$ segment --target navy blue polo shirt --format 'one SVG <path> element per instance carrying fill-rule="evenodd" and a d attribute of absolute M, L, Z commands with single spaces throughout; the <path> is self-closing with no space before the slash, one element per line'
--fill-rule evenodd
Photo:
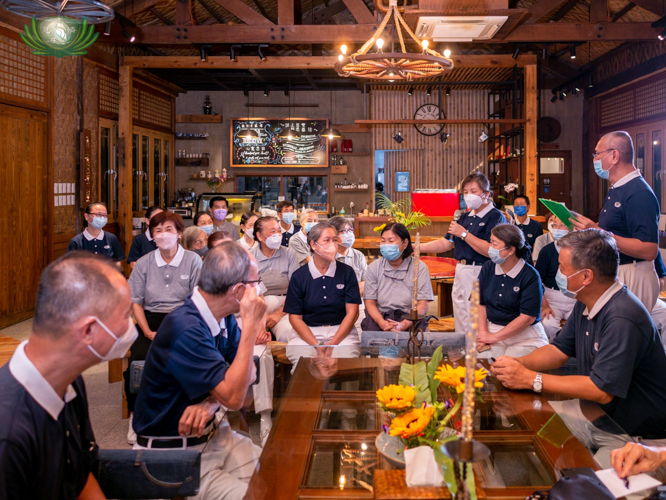
<path fill-rule="evenodd" d="M 484 264 L 479 275 L 480 304 L 485 306 L 487 318 L 492 323 L 505 326 L 522 314 L 536 317 L 532 325 L 541 321 L 540 315 L 542 298 L 543 293 L 539 275 L 535 269 L 521 259 L 508 274 L 504 274 L 500 266 L 489 261 Z"/>
<path fill-rule="evenodd" d="M 294 222 L 293 224 L 294 226 L 294 231 L 292 232 L 283 232 L 282 235 L 282 240 L 281 245 L 285 247 L 289 247 L 289 240 L 302 229 L 300 225 Z"/>
<path fill-rule="evenodd" d="M 658 276 L 658 278 L 662 278 L 666 277 L 666 266 L 665 266 L 661 255 L 661 251 L 658 251 L 657 257 L 654 262 L 655 268 L 655 270 Z"/>
<path fill-rule="evenodd" d="M 521 229 L 530 248 L 534 248 L 534 244 L 537 237 L 543 235 L 543 227 L 539 222 L 528 217 L 524 225 L 516 221 L 516 225 Z"/>
<path fill-rule="evenodd" d="M 167 315 L 158 330 L 147 355 L 133 418 L 133 427 L 138 436 L 167 437 L 178 436 L 178 422 L 187 407 L 202 402 L 223 379 L 229 366 L 235 358 L 240 338 L 240 330 L 233 315 L 225 318 L 226 330 L 219 331 L 215 337 L 206 320 L 193 301 L 193 297 L 199 293 L 195 288 L 194 294 L 186 300 L 184 304 Z"/>
<path fill-rule="evenodd" d="M 467 212 L 463 214 L 458 222 L 468 233 L 486 241 L 490 242 L 491 231 L 496 225 L 507 222 L 503 214 L 497 209 L 489 205 L 489 209 L 478 216 L 471 215 L 472 212 Z M 465 259 L 468 265 L 473 263 L 482 264 L 490 260 L 488 256 L 477 253 L 470 245 L 460 238 L 455 237 L 454 258 L 459 261 Z"/>
<path fill-rule="evenodd" d="M 78 234 L 70 240 L 67 251 L 78 250 L 85 250 L 95 254 L 107 257 L 114 261 L 123 261 L 126 257 L 118 238 L 112 234 L 102 230 L 100 234 L 101 239 L 95 238 L 90 240 L 86 238 L 87 231 Z"/>
<path fill-rule="evenodd" d="M 65 404 L 56 419 L 32 397 L 30 393 L 14 378 L 7 363 L 0 370 L 0 468 L 0 499 L 25 500 L 44 499 L 73 500 L 77 498 L 85 486 L 97 455 L 97 447 L 89 418 L 88 407 L 84 382 L 80 375 L 71 385 L 77 395 Z"/>
<path fill-rule="evenodd" d="M 134 237 L 132 243 L 127 260 L 128 263 L 135 262 L 145 255 L 157 249 L 157 246 L 154 240 L 149 240 L 145 232 Z"/>
<path fill-rule="evenodd" d="M 319 273 L 314 265 L 314 259 L 307 264 L 302 266 L 292 274 L 289 285 L 284 305 L 283 312 L 301 316 L 308 327 L 335 325 L 341 324 L 346 315 L 346 304 L 361 304 L 361 300 L 358 282 L 353 268 L 343 263 L 333 261 L 325 275 Z"/>
<path fill-rule="evenodd" d="M 559 266 L 559 253 L 555 245 L 555 242 L 552 242 L 543 247 L 539 254 L 539 258 L 536 263 L 535 267 L 539 274 L 542 282 L 544 286 L 552 289 L 559 290 L 555 279 Z"/>
<path fill-rule="evenodd" d="M 666 356 L 660 336 L 645 307 L 626 287 L 617 281 L 597 302 L 590 314 L 586 314 L 586 306 L 578 301 L 560 334 L 553 341 L 553 345 L 567 356 L 576 358 L 578 375 L 588 376 L 598 388 L 614 396 L 610 403 L 599 406 L 630 435 L 654 439 L 666 439 Z M 617 291 L 608 299 L 613 290 Z"/>
<path fill-rule="evenodd" d="M 658 224 L 660 212 L 659 203 L 654 193 L 642 176 L 637 175 L 626 182 L 619 181 L 620 186 L 615 185 L 610 188 L 607 194 L 601 211 L 599 215 L 599 227 L 621 237 L 638 239 L 643 242 L 658 243 Z M 643 260 L 620 253 L 620 265 Z"/>

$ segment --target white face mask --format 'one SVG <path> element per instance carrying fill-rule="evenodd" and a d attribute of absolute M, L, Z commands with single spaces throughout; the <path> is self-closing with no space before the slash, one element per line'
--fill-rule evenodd
<path fill-rule="evenodd" d="M 244 234 L 248 236 L 249 238 L 253 238 L 254 233 L 254 229 L 253 228 L 249 228 L 244 230 Z"/>
<path fill-rule="evenodd" d="M 169 250 L 173 248 L 177 243 L 178 237 L 177 233 L 165 232 L 156 234 L 153 238 L 157 246 L 160 250 Z"/>
<path fill-rule="evenodd" d="M 481 196 L 473 194 L 466 194 L 464 198 L 466 206 L 471 210 L 475 210 L 479 208 L 483 204 L 484 200 Z"/>
<path fill-rule="evenodd" d="M 342 234 L 341 239 L 341 245 L 347 248 L 351 248 L 353 245 L 355 241 L 355 236 L 353 232 L 347 232 Z"/>
<path fill-rule="evenodd" d="M 282 235 L 279 233 L 275 233 L 267 238 L 265 242 L 266 246 L 270 249 L 274 250 L 278 249 L 281 245 L 282 239 Z"/>
<path fill-rule="evenodd" d="M 101 322 L 98 318 L 95 318 L 96 322 L 112 337 L 116 340 L 109 350 L 106 355 L 102 356 L 90 345 L 87 347 L 102 361 L 109 361 L 115 359 L 119 359 L 123 358 L 138 336 L 138 332 L 132 318 L 128 318 L 129 326 L 126 332 L 118 338 L 111 332 L 108 327 Z"/>

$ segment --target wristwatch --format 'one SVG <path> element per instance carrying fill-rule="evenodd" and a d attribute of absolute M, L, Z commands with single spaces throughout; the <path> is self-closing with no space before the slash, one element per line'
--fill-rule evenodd
<path fill-rule="evenodd" d="M 467 231 L 463 231 L 463 233 L 461 235 L 461 239 L 464 240 L 465 240 L 468 235 L 468 232 Z"/>
<path fill-rule="evenodd" d="M 541 373 L 537 373 L 532 385 L 534 391 L 538 393 L 542 391 L 543 384 L 542 383 L 542 378 L 543 374 Z"/>

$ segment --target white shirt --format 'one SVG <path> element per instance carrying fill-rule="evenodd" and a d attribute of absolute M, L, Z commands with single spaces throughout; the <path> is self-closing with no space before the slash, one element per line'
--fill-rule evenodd
<path fill-rule="evenodd" d="M 101 230 L 97 237 L 93 237 L 88 231 L 86 227 L 83 232 L 83 236 L 87 239 L 85 240 L 91 241 L 95 239 L 99 241 L 103 240 L 104 236 L 104 232 L 105 231 Z"/>
<path fill-rule="evenodd" d="M 515 279 L 523 268 L 526 262 L 521 258 L 516 265 L 507 273 L 504 272 L 500 264 L 495 264 L 495 275 L 507 275 L 513 279 Z"/>
<path fill-rule="evenodd" d="M 588 317 L 588 319 L 593 319 L 603 308 L 614 295 L 622 289 L 623 285 L 618 279 L 601 295 L 594 305 L 590 312 L 587 307 L 583 310 L 583 315 Z"/>
<path fill-rule="evenodd" d="M 66 404 L 73 400 L 78 395 L 71 384 L 67 387 L 64 399 L 60 398 L 53 388 L 38 370 L 30 360 L 25 353 L 25 346 L 29 341 L 24 341 L 17 348 L 9 362 L 9 370 L 14 377 L 25 389 L 30 395 L 53 419 L 57 421 L 60 413 Z"/>
<path fill-rule="evenodd" d="M 612 184 L 611 188 L 617 188 L 628 183 L 630 181 L 636 178 L 641 177 L 641 172 L 637 169 L 634 170 L 634 171 L 626 175 L 616 182 L 617 183 Z"/>
<path fill-rule="evenodd" d="M 308 268 L 313 279 L 317 279 L 326 276 L 331 278 L 335 276 L 336 268 L 336 261 L 332 261 L 329 266 L 325 274 L 322 275 L 316 267 L 314 263 L 314 259 L 311 259 L 308 263 Z"/>
<path fill-rule="evenodd" d="M 176 255 L 168 265 L 172 266 L 177 268 L 179 266 L 183 258 L 185 251 L 182 246 L 178 245 L 178 249 Z M 162 267 L 167 266 L 167 264 L 164 260 L 159 249 L 155 250 L 155 257 L 156 263 L 158 267 Z"/>
<path fill-rule="evenodd" d="M 199 291 L 199 287 L 196 286 L 192 295 L 192 301 L 203 318 L 213 337 L 216 337 L 221 331 L 224 337 L 227 337 L 227 332 L 225 318 L 224 318 L 218 323 L 205 300 Z"/>
<path fill-rule="evenodd" d="M 247 250 L 251 250 L 253 247 L 257 245 L 257 242 L 253 240 L 253 245 L 251 246 L 248 245 L 243 235 L 237 242 L 239 245 Z"/>
<path fill-rule="evenodd" d="M 153 241 L 153 239 L 150 233 L 150 231 L 148 228 L 145 232 L 146 237 L 148 240 L 149 241 Z"/>
<path fill-rule="evenodd" d="M 472 211 L 470 215 L 473 216 L 483 218 L 488 212 L 494 208 L 492 204 L 488 203 L 486 207 L 484 209 L 479 212 L 475 210 Z"/>
<path fill-rule="evenodd" d="M 289 228 L 285 230 L 280 222 L 280 227 L 281 233 L 294 233 L 295 229 L 294 225 L 295 224 L 291 223 Z"/>

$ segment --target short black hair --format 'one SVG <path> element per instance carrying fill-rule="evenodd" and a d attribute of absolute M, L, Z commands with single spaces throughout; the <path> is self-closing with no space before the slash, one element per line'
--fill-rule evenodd
<path fill-rule="evenodd" d="M 145 213 L 145 218 L 149 219 L 156 210 L 163 210 L 161 207 L 157 206 L 152 206 L 148 208 Z"/>
<path fill-rule="evenodd" d="M 254 217 L 259 217 L 257 216 L 259 215 L 254 212 L 250 211 L 244 213 L 241 217 L 240 221 L 240 225 L 245 225 L 250 218 Z"/>
<path fill-rule="evenodd" d="M 292 202 L 287 200 L 283 200 L 278 203 L 276 207 L 276 211 L 281 214 L 284 209 L 289 207 L 293 208 L 294 206 Z"/>
<path fill-rule="evenodd" d="M 223 201 L 227 205 L 227 209 L 229 208 L 229 204 L 227 199 L 225 197 L 221 196 L 215 196 L 209 200 L 209 206 L 212 210 L 212 208 L 215 202 Z"/>
<path fill-rule="evenodd" d="M 381 235 L 388 231 L 392 232 L 402 240 L 407 240 L 408 244 L 402 255 L 402 258 L 405 259 L 411 255 L 412 255 L 413 251 L 410 234 L 406 227 L 400 223 L 391 222 L 387 224 L 381 231 Z"/>
<path fill-rule="evenodd" d="M 280 223 L 276 217 L 268 216 L 264 216 L 258 218 L 254 225 L 254 240 L 259 242 L 257 235 L 263 231 L 263 227 L 266 223 L 271 221 Z"/>
<path fill-rule="evenodd" d="M 210 213 L 205 211 L 199 211 L 195 216 L 193 222 L 194 225 L 197 226 L 200 218 L 204 215 L 205 215 L 211 218 L 212 221 L 212 217 Z"/>
<path fill-rule="evenodd" d="M 529 257 L 531 253 L 531 249 L 526 242 L 523 231 L 513 224 L 504 223 L 496 225 L 492 230 L 491 234 L 504 243 L 507 247 L 511 247 L 515 248 L 515 253 L 518 258 L 524 259 L 529 261 Z"/>
<path fill-rule="evenodd" d="M 85 209 L 85 214 L 91 214 L 92 210 L 93 207 L 99 205 L 104 207 L 107 211 L 108 213 L 108 209 L 106 204 L 102 202 L 95 202 L 88 204 Z"/>
<path fill-rule="evenodd" d="M 600 283 L 612 283 L 617 279 L 619 267 L 620 257 L 615 240 L 610 233 L 600 229 L 586 229 L 568 233 L 557 242 L 561 248 L 571 248 L 571 264 L 576 270 L 591 269 L 596 280 Z"/>
<path fill-rule="evenodd" d="M 530 206 L 531 205 L 529 197 L 526 195 L 520 194 L 516 196 L 515 195 L 514 202 L 519 199 L 521 199 L 521 198 L 525 200 L 526 205 Z"/>

